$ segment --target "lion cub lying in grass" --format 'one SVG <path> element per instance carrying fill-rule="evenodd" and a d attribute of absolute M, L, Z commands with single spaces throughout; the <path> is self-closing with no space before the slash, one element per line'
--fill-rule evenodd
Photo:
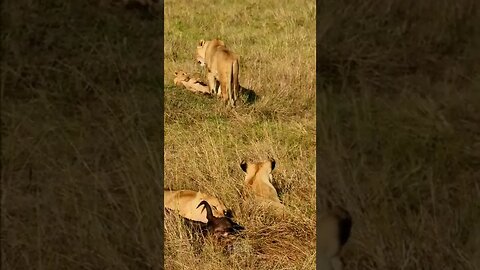
<path fill-rule="evenodd" d="M 271 182 L 272 178 L 272 174 L 271 174 L 275 167 L 276 162 L 272 157 L 268 160 L 258 162 L 248 161 L 242 160 L 240 164 L 241 169 L 245 172 L 245 186 L 246 190 L 253 193 L 258 203 L 262 204 L 264 206 L 273 208 L 275 213 L 283 215 L 285 212 L 285 206 L 281 202 L 278 196 L 277 191 Z"/>
<path fill-rule="evenodd" d="M 174 82 L 175 85 L 184 87 L 188 90 L 193 92 L 207 95 L 211 95 L 210 91 L 207 85 L 198 78 L 194 78 L 189 76 L 186 72 L 182 71 L 177 71 L 173 74 L 175 75 Z"/>
<path fill-rule="evenodd" d="M 318 237 L 320 244 L 317 248 L 317 256 L 322 270 L 341 270 L 343 265 L 339 257 L 339 253 L 349 238 L 352 224 L 352 220 L 350 214 L 344 209 L 337 206 L 320 216 L 317 223 L 319 233 Z M 274 159 L 271 158 L 267 160 L 256 162 L 242 160 L 240 164 L 241 169 L 245 172 L 245 188 L 253 192 L 257 200 L 261 205 L 268 206 L 273 206 L 275 214 L 286 215 L 286 207 L 281 203 L 276 190 L 272 184 L 272 173 L 276 163 Z"/>

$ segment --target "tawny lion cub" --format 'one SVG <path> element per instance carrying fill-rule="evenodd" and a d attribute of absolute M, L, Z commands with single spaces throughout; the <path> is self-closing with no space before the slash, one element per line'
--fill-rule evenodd
<path fill-rule="evenodd" d="M 224 42 L 218 39 L 214 39 L 209 41 L 200 40 L 197 46 L 196 53 L 196 58 L 199 64 L 206 67 L 207 73 L 207 80 L 211 93 L 214 94 L 221 95 L 225 104 L 229 104 L 234 107 L 239 94 L 240 88 L 238 77 L 239 75 L 239 56 L 231 51 L 226 47 Z M 220 83 L 220 92 L 217 91 L 219 85 Z"/>
<path fill-rule="evenodd" d="M 270 181 L 273 179 L 272 174 L 271 174 L 275 167 L 276 162 L 272 157 L 269 160 L 257 162 L 248 161 L 242 160 L 240 164 L 241 169 L 245 172 L 245 186 L 247 190 L 252 191 L 256 198 L 258 202 L 272 206 L 282 211 L 285 207 L 281 202 L 279 198 L 276 190 Z"/>
<path fill-rule="evenodd" d="M 203 209 L 197 208 L 201 201 L 207 201 L 211 207 L 213 212 L 213 215 L 217 217 L 231 217 L 232 215 L 231 210 L 227 209 L 222 201 L 215 197 L 208 194 L 203 193 L 190 190 L 178 190 L 174 191 L 168 190 L 164 190 L 164 207 L 168 209 L 173 211 L 178 212 L 179 215 L 189 219 L 206 223 L 208 222 L 207 213 Z"/>
<path fill-rule="evenodd" d="M 199 93 L 209 95 L 211 94 L 209 89 L 207 85 L 203 82 L 198 79 L 200 78 L 194 78 L 189 76 L 186 72 L 182 71 L 175 71 L 174 76 L 175 74 L 174 83 L 175 85 L 182 86 L 186 88 L 186 89 L 195 93 Z"/>
<path fill-rule="evenodd" d="M 343 269 L 343 264 L 339 256 L 342 248 L 348 240 L 350 236 L 352 224 L 352 219 L 348 211 L 338 206 L 337 206 L 327 212 L 318 218 L 317 226 L 318 230 L 317 236 L 319 245 L 317 247 L 317 260 L 320 266 L 319 269 L 330 270 L 339 270 Z"/>

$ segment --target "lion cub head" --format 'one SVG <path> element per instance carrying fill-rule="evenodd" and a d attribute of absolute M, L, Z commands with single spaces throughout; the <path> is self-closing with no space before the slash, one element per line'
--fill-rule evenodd
<path fill-rule="evenodd" d="M 202 67 L 206 65 L 207 61 L 206 62 L 208 52 L 208 48 L 213 48 L 219 46 L 225 46 L 224 42 L 218 39 L 214 39 L 209 41 L 206 41 L 202 39 L 198 42 L 196 50 L 196 57 L 197 63 L 201 65 Z"/>
<path fill-rule="evenodd" d="M 182 71 L 175 71 L 174 73 L 175 77 L 174 80 L 174 84 L 180 86 L 182 85 L 181 81 L 185 82 L 189 81 L 190 77 L 189 76 L 186 72 Z"/>
<path fill-rule="evenodd" d="M 249 161 L 242 160 L 240 164 L 241 169 L 245 172 L 245 184 L 246 188 L 251 190 L 256 196 L 264 198 L 276 202 L 280 202 L 278 195 L 276 190 L 272 184 L 273 177 L 271 172 L 275 169 L 276 162 L 272 157 L 267 160 L 257 162 Z"/>

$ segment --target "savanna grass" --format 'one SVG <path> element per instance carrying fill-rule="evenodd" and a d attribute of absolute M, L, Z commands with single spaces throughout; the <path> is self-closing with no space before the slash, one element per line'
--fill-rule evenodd
<path fill-rule="evenodd" d="M 479 189 L 480 143 L 480 61 L 479 1 L 392 1 L 320 1 L 318 8 L 317 63 L 317 78 L 319 82 L 317 112 L 317 159 L 319 166 L 318 193 L 320 199 L 342 203 L 351 211 L 354 221 L 352 237 L 344 252 L 348 269 L 479 269 L 479 264 L 474 265 L 473 259 L 480 256 L 480 235 L 474 229 L 480 225 Z"/>
<path fill-rule="evenodd" d="M 2 100 L 1 235 L 1 269 L 162 269 L 162 233 L 161 184 L 163 142 L 161 89 L 163 82 L 161 63 L 161 20 L 144 20 L 140 13 L 113 7 L 99 8 L 94 1 L 2 1 L 2 43 L 1 92 Z"/>
<path fill-rule="evenodd" d="M 315 83 L 315 3 L 303 1 L 165 1 L 165 187 L 172 189 L 186 189 L 199 190 L 219 197 L 234 211 L 235 219 L 246 228 L 245 237 L 236 240 L 232 254 L 219 253 L 212 244 L 207 243 L 201 255 L 195 256 L 190 249 L 189 240 L 184 237 L 184 228 L 174 221 L 166 220 L 165 262 L 167 269 L 210 269 L 313 269 L 315 265 Z M 202 74 L 202 69 L 195 62 L 195 48 L 200 39 L 210 40 L 214 38 L 223 39 L 227 46 L 240 55 L 240 86 L 253 90 L 260 97 L 252 104 L 242 104 L 234 111 L 224 108 L 220 100 L 193 94 L 184 89 L 173 86 L 174 71 L 179 70 Z M 241 158 L 264 159 L 270 156 L 275 157 L 277 165 L 273 173 L 282 200 L 287 206 L 291 218 L 286 220 L 276 219 L 258 207 L 244 196 L 243 173 L 240 166 Z"/>

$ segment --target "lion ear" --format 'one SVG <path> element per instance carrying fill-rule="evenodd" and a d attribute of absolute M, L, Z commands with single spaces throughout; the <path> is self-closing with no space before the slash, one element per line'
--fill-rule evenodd
<path fill-rule="evenodd" d="M 203 39 L 201 39 L 198 44 L 198 46 L 203 46 L 205 42 Z"/>
<path fill-rule="evenodd" d="M 247 164 L 245 160 L 242 160 L 240 164 L 241 169 L 246 173 L 247 171 Z"/>
<path fill-rule="evenodd" d="M 271 167 L 272 172 L 273 171 L 275 167 L 276 163 L 275 159 L 271 158 L 270 157 Z"/>

